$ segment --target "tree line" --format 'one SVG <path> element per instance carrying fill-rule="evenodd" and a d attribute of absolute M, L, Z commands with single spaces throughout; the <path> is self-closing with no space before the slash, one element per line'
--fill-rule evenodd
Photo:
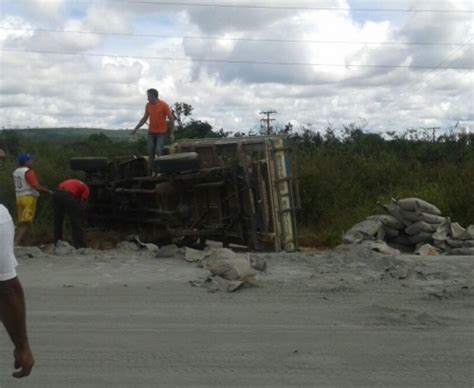
<path fill-rule="evenodd" d="M 398 134 L 379 134 L 367 132 L 353 123 L 337 131 L 331 127 L 318 131 L 308 129 L 297 131 L 287 125 L 277 132 L 285 134 L 292 149 L 299 180 L 302 203 L 300 225 L 304 242 L 332 246 L 339 242 L 343 232 L 366 217 L 381 212 L 380 203 L 386 203 L 392 198 L 419 197 L 438 205 L 445 215 L 465 226 L 474 223 L 474 135 L 462 136 L 451 134 L 434 137 L 422 130 L 408 130 Z M 32 129 L 26 137 L 21 130 L 1 130 L 0 135 L 0 147 L 6 150 L 10 157 L 0 168 L 0 202 L 6 204 L 14 214 L 15 202 L 11 174 L 16 164 L 14 156 L 23 151 L 27 151 L 35 155 L 37 172 L 43 185 L 52 188 L 60 181 L 70 177 L 81 178 L 81 173 L 69 170 L 69 159 L 79 156 L 102 156 L 111 157 L 133 155 L 146 155 L 146 139 L 142 138 L 132 142 L 129 137 L 108 136 L 106 131 L 91 134 L 83 139 L 75 139 L 66 148 L 63 142 L 35 137 Z M 176 103 L 174 109 L 177 120 L 176 139 L 191 138 L 215 138 L 233 136 L 254 135 L 250 130 L 231 134 L 222 129 L 216 130 L 207 122 L 192 119 L 192 105 Z M 39 202 L 37 222 L 34 229 L 36 242 L 47 241 L 51 238 L 52 210 L 48 198 L 42 198 Z"/>

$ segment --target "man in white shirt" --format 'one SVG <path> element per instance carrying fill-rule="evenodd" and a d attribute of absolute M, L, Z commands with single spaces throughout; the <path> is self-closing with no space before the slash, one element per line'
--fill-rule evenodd
<path fill-rule="evenodd" d="M 27 376 L 30 374 L 34 364 L 34 359 L 30 347 L 27 335 L 25 312 L 25 303 L 23 289 L 16 272 L 17 262 L 14 253 L 13 244 L 15 231 L 13 221 L 10 214 L 6 208 L 0 204 L 0 309 L 0 318 L 15 347 L 14 354 L 14 367 L 19 370 L 13 373 L 13 376 L 19 378 Z M 6 156 L 0 148 L 0 160 Z"/>

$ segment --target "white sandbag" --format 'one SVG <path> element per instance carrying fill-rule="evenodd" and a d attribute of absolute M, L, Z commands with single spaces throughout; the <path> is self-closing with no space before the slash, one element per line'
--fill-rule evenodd
<path fill-rule="evenodd" d="M 422 216 L 421 212 L 417 211 L 410 211 L 400 210 L 400 213 L 403 218 L 403 219 L 407 220 L 409 224 L 406 226 L 409 226 L 414 223 L 421 221 L 422 221 Z"/>
<path fill-rule="evenodd" d="M 250 261 L 246 255 L 236 253 L 227 248 L 222 248 L 211 251 L 205 261 L 205 266 L 214 274 L 228 280 L 240 280 L 254 276 L 256 274 L 250 265 Z"/>
<path fill-rule="evenodd" d="M 416 244 L 423 243 L 430 243 L 433 241 L 432 234 L 433 233 L 421 232 L 408 238 L 410 242 L 416 245 Z"/>
<path fill-rule="evenodd" d="M 398 219 L 391 215 L 387 214 L 382 214 L 378 215 L 373 215 L 366 218 L 369 220 L 376 220 L 380 221 L 383 225 L 384 227 L 396 230 L 403 230 L 405 226 Z"/>
<path fill-rule="evenodd" d="M 382 223 L 376 220 L 365 220 L 353 226 L 350 230 L 346 232 L 342 239 L 345 244 L 359 243 L 365 240 L 371 240 L 379 238 L 383 238 L 383 234 Z"/>
<path fill-rule="evenodd" d="M 383 225 L 384 234 L 385 232 L 385 237 L 389 239 L 396 237 L 399 235 L 400 235 L 400 230 L 394 229 L 384 226 Z"/>
<path fill-rule="evenodd" d="M 405 231 L 408 235 L 415 235 L 422 232 L 432 233 L 436 232 L 438 226 L 434 224 L 430 224 L 424 221 L 419 221 L 415 223 L 406 228 Z"/>
<path fill-rule="evenodd" d="M 438 225 L 446 221 L 447 217 L 444 217 L 436 215 L 426 213 L 422 212 L 421 214 L 422 216 L 421 221 L 424 221 L 428 223 Z"/>
<path fill-rule="evenodd" d="M 420 246 L 415 250 L 414 254 L 424 256 L 436 256 L 441 254 L 440 250 L 433 246 L 429 244 L 424 244 Z"/>
<path fill-rule="evenodd" d="M 461 255 L 474 256 L 474 247 L 470 248 L 457 248 L 453 249 L 450 253 L 452 255 Z"/>
<path fill-rule="evenodd" d="M 398 245 L 402 245 L 405 246 L 410 247 L 414 245 L 409 239 L 409 236 L 408 236 L 404 234 L 400 234 L 400 235 L 390 239 L 389 241 L 394 243 Z"/>
<path fill-rule="evenodd" d="M 464 233 L 463 238 L 465 240 L 474 240 L 474 225 L 471 225 L 467 227 Z"/>
<path fill-rule="evenodd" d="M 469 248 L 474 247 L 474 240 L 457 240 L 448 238 L 446 241 L 446 242 L 450 247 L 455 248 Z"/>
<path fill-rule="evenodd" d="M 387 205 L 382 205 L 383 208 L 392 216 L 405 226 L 409 226 L 413 222 L 411 222 L 403 217 L 401 208 L 397 205 L 393 203 L 391 203 Z"/>
<path fill-rule="evenodd" d="M 464 236 L 466 229 L 463 228 L 459 223 L 455 222 L 456 223 L 451 223 L 450 228 L 450 233 L 453 239 L 462 239 Z"/>
<path fill-rule="evenodd" d="M 419 211 L 430 214 L 437 215 L 441 215 L 441 211 L 434 205 L 423 200 L 418 198 L 405 198 L 397 201 L 396 200 L 396 204 L 403 210 L 410 211 Z"/>
<path fill-rule="evenodd" d="M 185 247 L 185 252 L 184 259 L 189 262 L 200 262 L 204 260 L 207 257 L 208 253 L 207 251 L 193 249 L 189 247 Z"/>
<path fill-rule="evenodd" d="M 389 246 L 383 241 L 364 241 L 360 244 L 364 246 L 373 251 L 378 252 L 385 255 L 392 255 L 392 256 L 401 254 L 400 253 L 400 251 Z"/>
<path fill-rule="evenodd" d="M 450 247 L 455 248 L 463 248 L 464 246 L 463 242 L 462 240 L 458 240 L 450 238 L 448 238 L 447 237 L 446 242 Z"/>
<path fill-rule="evenodd" d="M 448 248 L 451 249 L 447 244 L 445 240 L 441 240 L 433 239 L 433 245 L 441 251 L 443 252 L 447 250 Z"/>
<path fill-rule="evenodd" d="M 445 221 L 446 218 L 441 216 L 431 214 L 418 211 L 413 212 L 401 210 L 401 215 L 405 220 L 410 221 L 410 224 L 415 223 L 420 221 L 424 221 L 431 224 L 435 224 L 438 225 Z"/>
<path fill-rule="evenodd" d="M 433 239 L 436 241 L 444 241 L 448 238 L 450 231 L 450 220 L 451 219 L 447 218 L 442 223 L 438 225 L 436 231 L 433 235 Z"/>

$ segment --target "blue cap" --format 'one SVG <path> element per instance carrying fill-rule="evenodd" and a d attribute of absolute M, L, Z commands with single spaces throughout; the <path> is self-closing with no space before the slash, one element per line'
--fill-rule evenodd
<path fill-rule="evenodd" d="M 20 153 L 18 156 L 18 164 L 22 165 L 29 161 L 33 159 L 33 157 L 28 153 L 27 153 L 23 152 L 25 153 Z"/>

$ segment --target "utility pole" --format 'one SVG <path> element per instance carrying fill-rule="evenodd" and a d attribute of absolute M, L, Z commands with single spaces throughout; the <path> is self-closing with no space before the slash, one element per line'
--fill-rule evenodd
<path fill-rule="evenodd" d="M 271 122 L 275 121 L 275 119 L 271 118 L 270 117 L 271 114 L 275 114 L 278 113 L 274 110 L 269 110 L 271 111 L 263 111 L 258 113 L 266 116 L 266 118 L 262 118 L 260 121 L 261 123 L 261 127 L 264 128 L 266 127 L 266 134 L 269 135 L 271 134 L 271 128 L 272 130 Z"/>
<path fill-rule="evenodd" d="M 429 128 L 424 128 L 429 131 L 430 129 L 432 132 L 432 141 L 435 142 L 436 142 L 436 131 L 440 129 L 440 127 L 427 127 Z"/>

